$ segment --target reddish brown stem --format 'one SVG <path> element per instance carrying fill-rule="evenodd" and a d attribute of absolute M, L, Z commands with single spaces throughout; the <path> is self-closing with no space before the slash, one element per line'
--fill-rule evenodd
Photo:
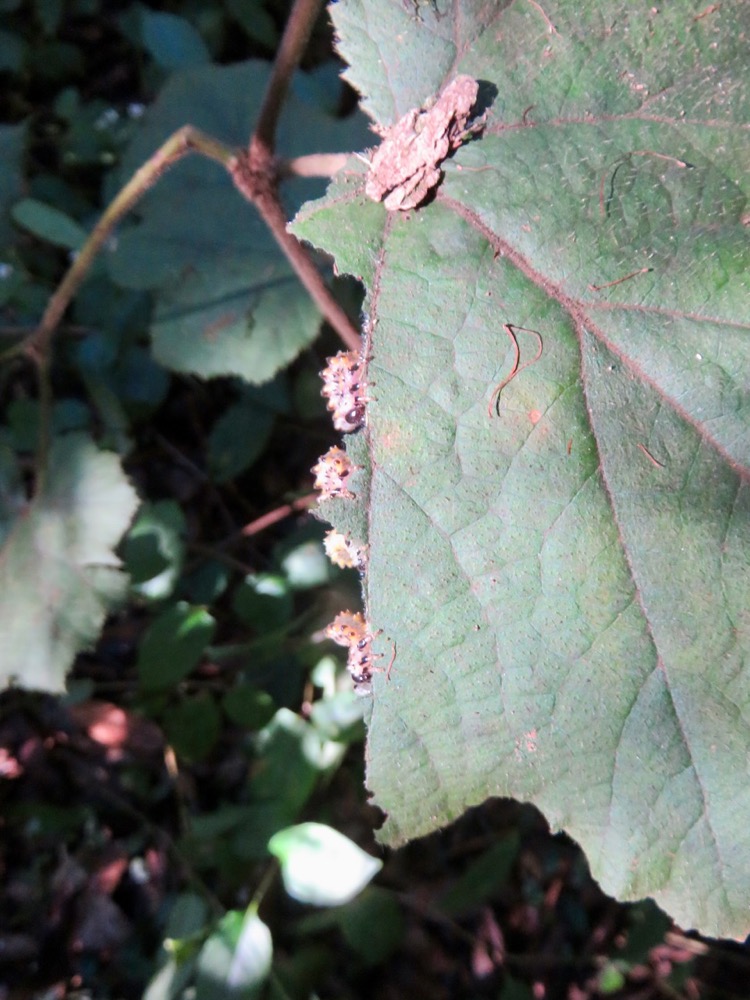
<path fill-rule="evenodd" d="M 332 295 L 306 250 L 294 236 L 286 230 L 286 219 L 278 199 L 272 200 L 261 199 L 255 203 L 260 214 L 273 233 L 281 249 L 294 269 L 298 277 L 326 319 L 349 349 L 357 352 L 361 351 L 361 339 L 360 334 L 347 315 Z"/>
<path fill-rule="evenodd" d="M 270 151 L 274 151 L 277 122 L 293 75 L 303 54 L 323 0 L 296 0 L 288 19 L 262 103 L 253 138 L 259 141 Z"/>
<path fill-rule="evenodd" d="M 274 524 L 297 512 L 307 510 L 317 503 L 317 494 L 313 493 L 302 497 L 288 504 L 283 505 L 245 525 L 240 532 L 243 536 L 248 537 L 258 534 Z"/>
<path fill-rule="evenodd" d="M 361 340 L 359 332 L 336 301 L 320 275 L 308 252 L 296 238 L 287 231 L 287 222 L 278 193 L 278 181 L 282 167 L 274 156 L 276 130 L 281 109 L 294 72 L 300 61 L 321 6 L 321 0 L 295 0 L 274 64 L 253 135 L 250 140 L 246 154 L 241 154 L 229 167 L 238 190 L 255 206 L 304 286 L 324 316 L 350 350 L 361 350 Z M 340 168 L 340 161 L 332 170 Z"/>
<path fill-rule="evenodd" d="M 239 154 L 229 165 L 230 172 L 239 191 L 254 205 L 274 236 L 279 246 L 291 264 L 300 280 L 326 319 L 336 331 L 349 349 L 357 351 L 361 350 L 361 339 L 359 333 L 347 315 L 333 297 L 306 250 L 296 238 L 287 231 L 287 222 L 277 191 L 275 161 L 270 151 L 256 135 L 251 140 L 248 154 Z"/>

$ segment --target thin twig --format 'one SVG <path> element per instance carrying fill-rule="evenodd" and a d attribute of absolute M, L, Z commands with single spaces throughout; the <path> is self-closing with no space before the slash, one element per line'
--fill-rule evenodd
<path fill-rule="evenodd" d="M 361 339 L 358 331 L 331 293 L 307 251 L 293 235 L 287 231 L 287 221 L 278 195 L 275 158 L 261 140 L 254 135 L 250 142 L 248 153 L 239 153 L 229 164 L 230 173 L 238 190 L 254 205 L 273 235 L 278 245 L 289 261 L 300 280 L 326 319 L 335 330 L 350 350 L 359 351 L 361 347 Z"/>
<path fill-rule="evenodd" d="M 297 512 L 308 510 L 316 504 L 318 497 L 316 493 L 310 493 L 287 504 L 280 506 L 248 523 L 241 530 L 240 535 L 244 537 L 251 537 Z"/>
<path fill-rule="evenodd" d="M 232 149 L 188 125 L 175 132 L 131 178 L 108 207 L 90 235 L 60 284 L 50 299 L 39 326 L 14 352 L 21 350 L 38 363 L 49 351 L 50 341 L 72 298 L 82 283 L 96 256 L 105 244 L 117 224 L 167 169 L 189 152 L 198 152 L 226 166 L 234 154 Z"/>
<path fill-rule="evenodd" d="M 554 24 L 539 3 L 534 0 L 528 0 L 540 13 L 544 19 L 551 34 L 560 35 Z"/>
<path fill-rule="evenodd" d="M 0 355 L 0 362 L 24 353 L 37 367 L 38 373 L 40 408 L 38 451 L 36 465 L 38 472 L 34 492 L 39 495 L 43 489 L 50 448 L 50 418 L 52 402 L 50 375 L 50 351 L 52 339 L 69 304 L 83 282 L 96 257 L 121 219 L 168 168 L 189 152 L 195 151 L 226 165 L 234 153 L 228 147 L 191 126 L 185 126 L 170 136 L 154 155 L 135 173 L 107 208 L 50 299 L 38 326 L 20 342 Z"/>
<path fill-rule="evenodd" d="M 261 905 L 266 894 L 277 877 L 280 869 L 278 860 L 274 857 L 266 868 L 254 892 L 250 903 L 247 908 L 246 912 L 253 912 L 258 910 Z"/>
<path fill-rule="evenodd" d="M 262 103 L 253 138 L 259 141 L 271 152 L 275 149 L 275 137 L 278 120 L 293 74 L 302 57 L 323 0 L 296 0 L 288 19 Z"/>
<path fill-rule="evenodd" d="M 357 329 L 329 290 L 307 251 L 293 234 L 289 233 L 286 228 L 287 221 L 280 202 L 262 199 L 255 203 L 259 213 L 274 235 L 279 246 L 294 269 L 298 277 L 325 318 L 349 349 L 357 352 L 361 350 L 361 338 Z"/>
<path fill-rule="evenodd" d="M 295 0 L 277 54 L 254 131 L 245 154 L 238 155 L 229 168 L 237 188 L 256 208 L 304 286 L 326 319 L 350 350 L 361 350 L 360 333 L 334 298 L 317 269 L 309 253 L 287 229 L 287 221 L 278 193 L 278 182 L 282 167 L 274 155 L 276 130 L 281 109 L 295 70 L 302 56 L 321 6 L 321 0 Z"/>

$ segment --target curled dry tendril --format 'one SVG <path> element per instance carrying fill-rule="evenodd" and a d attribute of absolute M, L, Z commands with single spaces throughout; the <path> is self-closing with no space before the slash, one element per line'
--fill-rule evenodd
<path fill-rule="evenodd" d="M 543 343 L 541 335 L 535 330 L 509 324 L 504 324 L 503 329 L 511 342 L 514 352 L 514 360 L 509 374 L 497 385 L 493 391 L 488 404 L 488 415 L 491 419 L 494 410 L 499 415 L 499 402 L 502 391 L 517 375 L 527 367 L 540 359 L 543 351 Z M 527 332 L 536 337 L 538 344 L 538 349 L 534 358 L 520 365 L 520 350 L 515 330 Z"/>

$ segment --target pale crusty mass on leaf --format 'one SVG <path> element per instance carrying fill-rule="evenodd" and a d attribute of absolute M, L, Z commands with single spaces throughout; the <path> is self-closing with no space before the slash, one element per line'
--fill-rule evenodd
<path fill-rule="evenodd" d="M 478 95 L 478 84 L 471 76 L 459 75 L 447 86 L 431 107 L 425 110 L 418 108 L 412 109 L 390 128 L 383 132 L 383 141 L 373 155 L 365 189 L 367 195 L 374 201 L 383 201 L 389 211 L 405 211 L 418 207 L 439 184 L 442 174 L 440 165 L 445 158 L 459 147 L 468 135 L 482 126 L 483 118 L 469 125 L 470 114 Z"/>

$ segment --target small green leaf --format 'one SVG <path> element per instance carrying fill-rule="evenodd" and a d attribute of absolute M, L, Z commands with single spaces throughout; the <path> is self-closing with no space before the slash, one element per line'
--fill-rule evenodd
<path fill-rule="evenodd" d="M 271 722 L 254 738 L 256 753 L 264 758 L 264 765 L 253 780 L 253 792 L 258 801 L 273 802 L 279 819 L 277 827 L 287 825 L 295 819 L 314 788 L 320 774 L 319 759 L 320 739 L 309 723 L 286 708 L 278 709 Z"/>
<path fill-rule="evenodd" d="M 244 684 L 229 691 L 224 697 L 222 703 L 224 711 L 229 719 L 236 724 L 251 730 L 257 730 L 268 724 L 276 710 L 274 702 L 268 693 L 248 684 Z"/>
<path fill-rule="evenodd" d="M 106 615 L 126 594 L 127 579 L 113 550 L 136 510 L 138 500 L 114 455 L 98 451 L 89 439 L 76 434 L 54 440 L 40 492 L 14 521 L 0 552 L 0 647 L 3 651 L 0 686 L 13 682 L 29 688 L 57 692 L 63 691 L 65 674 L 77 652 L 95 641 Z M 0 501 L 13 502 L 13 493 L 0 490 Z M 0 514 L 0 522 L 12 519 L 12 510 Z"/>
<path fill-rule="evenodd" d="M 349 839 L 330 827 L 316 823 L 304 823 L 280 831 L 269 840 L 268 849 L 280 861 L 284 886 L 289 895 L 300 902 L 321 906 L 341 905 L 350 901 L 366 886 L 382 867 L 382 862 L 363 851 Z"/>
<path fill-rule="evenodd" d="M 186 698 L 175 705 L 164 710 L 164 728 L 168 741 L 179 757 L 191 762 L 199 761 L 205 759 L 214 747 L 221 733 L 221 713 L 211 694 L 200 694 L 194 697 Z"/>
<path fill-rule="evenodd" d="M 363 734 L 363 716 L 365 708 L 365 699 L 357 696 L 351 688 L 351 684 L 347 680 L 347 689 L 326 695 L 321 699 L 314 702 L 310 714 L 310 720 L 323 737 L 347 744 L 361 741 Z M 315 671 L 311 677 L 315 684 Z M 319 664 L 315 670 L 320 675 Z"/>
<path fill-rule="evenodd" d="M 131 587 L 136 593 L 154 600 L 163 599 L 171 594 L 182 568 L 184 553 L 184 543 L 183 538 L 186 528 L 184 515 L 179 505 L 173 501 L 160 501 L 156 503 L 146 503 L 141 508 L 137 519 L 127 535 L 123 548 L 125 563 L 131 577 Z"/>
<path fill-rule="evenodd" d="M 191 606 L 185 602 L 179 602 L 160 614 L 147 631 L 141 645 L 137 667 L 143 690 L 152 691 L 171 687 L 186 677 L 196 666 L 213 636 L 216 622 L 204 608 Z"/>
<path fill-rule="evenodd" d="M 73 250 L 81 249 L 88 236 L 86 230 L 62 211 L 33 198 L 25 198 L 15 204 L 12 209 L 11 214 L 14 222 L 38 238 L 57 246 Z"/>
<path fill-rule="evenodd" d="M 614 962 L 610 962 L 601 969 L 598 975 L 596 984 L 599 991 L 605 996 L 615 993 L 623 989 L 627 980 L 621 968 L 621 963 Z"/>
<path fill-rule="evenodd" d="M 275 416 L 269 409 L 250 398 L 244 397 L 231 405 L 217 421 L 210 434 L 208 460 L 212 477 L 218 482 L 224 482 L 235 477 L 250 467 L 265 449 L 275 422 Z"/>
<path fill-rule="evenodd" d="M 291 586 L 296 589 L 302 590 L 320 586 L 330 581 L 335 574 L 331 563 L 327 558 L 319 541 L 310 539 L 295 546 L 282 557 L 281 564 Z"/>
<path fill-rule="evenodd" d="M 405 927 L 403 912 L 394 894 L 377 886 L 370 886 L 337 913 L 337 918 L 343 937 L 349 945 L 360 957 L 366 965 L 372 966 L 383 962 L 402 944 Z"/>
<path fill-rule="evenodd" d="M 203 563 L 190 573 L 183 575 L 181 583 L 181 595 L 189 599 L 192 603 L 209 605 L 216 601 L 227 588 L 229 581 L 229 573 L 226 565 L 216 560 L 211 560 Z"/>
<path fill-rule="evenodd" d="M 144 47 L 159 65 L 168 70 L 178 70 L 210 61 L 210 54 L 202 38 L 189 21 L 177 15 L 165 12 L 154 11 L 141 7 L 141 34 Z"/>
<path fill-rule="evenodd" d="M 291 618 L 294 607 L 294 600 L 289 582 L 282 575 L 266 573 L 250 575 L 236 588 L 233 598 L 233 609 L 243 621 L 261 633 L 269 632 L 286 624 Z"/>
<path fill-rule="evenodd" d="M 198 960 L 195 995 L 195 1000 L 251 1000 L 261 994 L 271 967 L 273 948 L 271 932 L 254 912 L 229 911 L 221 920 L 216 931 L 209 937 L 202 949 Z"/>
<path fill-rule="evenodd" d="M 165 931 L 165 940 L 158 960 L 158 969 L 148 984 L 142 1000 L 171 1000 L 182 995 L 182 992 L 191 980 L 197 957 L 197 940 L 208 919 L 207 907 L 202 898 L 191 893 L 183 893 L 177 897 L 170 912 Z"/>

